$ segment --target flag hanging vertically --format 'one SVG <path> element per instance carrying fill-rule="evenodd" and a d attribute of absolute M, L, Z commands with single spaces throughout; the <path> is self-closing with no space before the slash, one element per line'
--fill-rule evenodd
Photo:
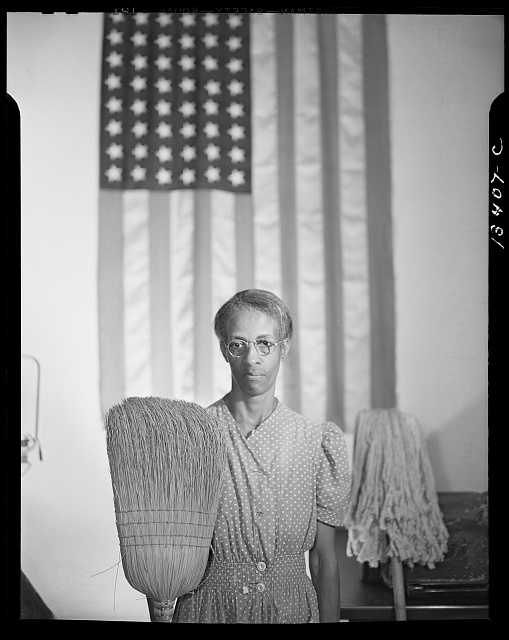
<path fill-rule="evenodd" d="M 102 63 L 99 234 L 99 304 L 102 410 L 130 395 L 162 395 L 209 404 L 229 391 L 229 370 L 220 353 L 213 331 L 214 312 L 236 291 L 250 287 L 272 290 L 288 304 L 295 323 L 293 344 L 278 381 L 277 397 L 314 421 L 333 420 L 351 431 L 356 413 L 363 408 L 396 406 L 387 49 L 384 16 L 366 15 L 162 13 L 105 15 Z"/>

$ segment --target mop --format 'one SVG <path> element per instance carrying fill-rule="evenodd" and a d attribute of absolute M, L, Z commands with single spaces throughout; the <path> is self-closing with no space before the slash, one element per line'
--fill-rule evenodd
<path fill-rule="evenodd" d="M 132 587 L 154 601 L 169 604 L 198 586 L 205 572 L 218 507 L 222 477 L 226 466 L 226 441 L 218 422 L 203 408 L 191 402 L 154 397 L 131 397 L 112 407 L 105 417 L 107 447 L 113 491 L 114 503 L 123 570 L 127 580 Z"/>
<path fill-rule="evenodd" d="M 360 563 L 368 562 L 371 567 L 378 567 L 380 563 L 390 563 L 397 621 L 406 619 L 406 610 L 403 565 L 410 567 L 421 565 L 433 569 L 437 563 L 443 560 L 447 550 L 448 533 L 439 506 L 432 468 L 421 436 L 419 424 L 415 418 L 396 409 L 362 410 L 358 415 L 355 429 L 351 496 L 344 525 L 348 529 L 347 556 L 356 556 Z"/>

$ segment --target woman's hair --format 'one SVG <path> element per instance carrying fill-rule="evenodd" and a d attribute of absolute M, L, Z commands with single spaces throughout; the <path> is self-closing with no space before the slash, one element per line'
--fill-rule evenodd
<path fill-rule="evenodd" d="M 254 310 L 265 314 L 270 317 L 276 322 L 278 334 L 276 340 L 291 339 L 293 331 L 293 325 L 291 316 L 289 310 L 281 299 L 271 292 L 259 289 L 249 289 L 237 293 L 220 308 L 215 317 L 214 324 L 214 330 L 216 335 L 220 341 L 226 344 L 228 338 L 226 329 L 228 320 L 241 310 Z"/>

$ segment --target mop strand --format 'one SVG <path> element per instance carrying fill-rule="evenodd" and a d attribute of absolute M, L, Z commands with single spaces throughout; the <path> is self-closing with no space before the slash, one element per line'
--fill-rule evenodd
<path fill-rule="evenodd" d="M 345 521 L 348 530 L 347 555 L 356 556 L 359 562 L 367 562 L 374 568 L 394 556 L 409 566 L 424 565 L 431 568 L 444 559 L 449 536 L 440 509 L 431 465 L 421 437 L 419 426 L 416 419 L 395 409 L 387 410 L 363 410 L 358 416 L 355 434 L 351 498 Z"/>
<path fill-rule="evenodd" d="M 226 447 L 224 435 L 218 423 L 204 408 L 191 402 L 154 397 L 132 397 L 111 408 L 105 418 L 108 452 L 118 535 L 122 554 L 122 563 L 126 579 L 132 587 L 158 602 L 172 601 L 196 587 L 202 578 L 206 567 L 217 511 L 223 474 L 226 467 Z"/>

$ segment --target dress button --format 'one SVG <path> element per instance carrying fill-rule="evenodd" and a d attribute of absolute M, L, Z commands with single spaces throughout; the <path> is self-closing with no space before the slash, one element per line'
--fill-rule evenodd
<path fill-rule="evenodd" d="M 257 565 L 257 567 L 258 571 L 262 572 L 265 571 L 266 567 L 266 563 L 262 562 L 259 562 Z"/>
<path fill-rule="evenodd" d="M 256 515 L 260 517 L 264 515 L 264 512 L 262 511 L 258 511 L 257 510 Z"/>
<path fill-rule="evenodd" d="M 258 583 L 256 586 L 256 590 L 260 593 L 264 592 L 265 590 L 265 584 L 263 583 Z"/>

